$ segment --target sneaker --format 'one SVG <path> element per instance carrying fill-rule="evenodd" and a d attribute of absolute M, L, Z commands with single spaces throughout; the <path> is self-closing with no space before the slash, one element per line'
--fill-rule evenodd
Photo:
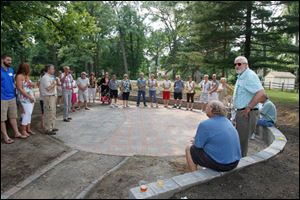
<path fill-rule="evenodd" d="M 176 103 L 173 107 L 173 108 L 177 108 L 177 107 Z"/>
<path fill-rule="evenodd" d="M 251 137 L 249 138 L 252 140 L 256 139 L 255 138 L 255 133 L 252 133 Z"/>
<path fill-rule="evenodd" d="M 69 120 L 72 120 L 72 118 L 70 117 L 66 118 Z"/>
<path fill-rule="evenodd" d="M 187 112 L 189 109 L 190 108 L 186 108 Z"/>
<path fill-rule="evenodd" d="M 86 107 L 85 110 L 90 110 L 90 108 Z"/>
<path fill-rule="evenodd" d="M 59 130 L 60 129 L 55 128 L 51 130 L 55 132 Z"/>
<path fill-rule="evenodd" d="M 70 120 L 66 119 L 62 120 L 65 122 L 70 122 Z"/>
<path fill-rule="evenodd" d="M 110 105 L 110 108 L 114 108 L 114 105 Z"/>
<path fill-rule="evenodd" d="M 146 103 L 144 106 L 145 107 L 147 107 Z"/>
<path fill-rule="evenodd" d="M 177 109 L 181 109 L 181 105 L 177 107 L 179 108 Z"/>
<path fill-rule="evenodd" d="M 50 135 L 56 135 L 56 132 L 52 131 L 46 131 L 45 134 Z"/>

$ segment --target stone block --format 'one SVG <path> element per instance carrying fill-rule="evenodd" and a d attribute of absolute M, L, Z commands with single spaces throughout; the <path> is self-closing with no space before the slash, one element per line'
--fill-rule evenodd
<path fill-rule="evenodd" d="M 183 191 L 185 189 L 201 183 L 201 182 L 205 180 L 205 179 L 204 175 L 203 177 L 197 176 L 194 172 L 192 173 L 186 173 L 182 175 L 176 176 L 172 178 L 180 187 Z"/>
<path fill-rule="evenodd" d="M 181 191 L 182 190 L 178 184 L 171 178 L 172 179 L 168 179 L 164 180 L 164 184 L 163 187 L 159 187 L 157 184 L 157 182 L 150 183 L 149 186 L 155 193 L 156 194 L 152 197 L 150 198 L 157 199 L 167 199 L 171 197 L 176 193 Z"/>
<path fill-rule="evenodd" d="M 149 199 L 153 198 L 156 194 L 148 185 L 148 188 L 146 192 L 140 192 L 140 187 L 137 187 L 130 189 L 129 194 L 129 199 Z"/>
<path fill-rule="evenodd" d="M 264 160 L 268 160 L 270 158 L 274 156 L 274 154 L 269 153 L 265 151 L 260 151 L 259 153 L 255 154 L 255 156 L 263 158 Z"/>

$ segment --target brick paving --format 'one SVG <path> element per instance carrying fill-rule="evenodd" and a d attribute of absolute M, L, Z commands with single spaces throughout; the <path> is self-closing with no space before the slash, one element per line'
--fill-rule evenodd
<path fill-rule="evenodd" d="M 130 108 L 117 108 L 113 109 L 108 106 L 100 106 L 94 107 L 89 111 L 82 110 L 71 115 L 73 119 L 70 123 L 63 122 L 61 116 L 57 121 L 57 127 L 59 131 L 55 137 L 64 142 L 71 147 L 84 151 L 112 155 L 130 156 L 135 155 L 162 156 L 175 156 L 184 155 L 185 147 L 187 143 L 195 134 L 198 124 L 207 117 L 203 114 L 197 111 L 189 111 L 174 109 L 167 109 L 161 106 L 159 108 L 141 107 L 137 108 L 133 103 Z"/>

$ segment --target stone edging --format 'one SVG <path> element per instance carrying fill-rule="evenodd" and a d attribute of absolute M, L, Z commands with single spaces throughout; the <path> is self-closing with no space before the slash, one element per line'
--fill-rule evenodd
<path fill-rule="evenodd" d="M 206 168 L 204 168 L 195 172 L 187 173 L 173 177 L 164 181 L 164 187 L 162 188 L 158 187 L 155 181 L 149 184 L 147 192 L 141 193 L 139 187 L 132 188 L 129 192 L 129 199 L 166 199 L 172 197 L 174 194 L 196 185 L 207 182 L 217 177 L 220 177 L 242 169 L 248 166 L 261 162 L 265 161 L 278 154 L 282 152 L 287 142 L 286 138 L 277 128 L 273 127 L 266 128 L 258 127 L 256 135 L 261 139 L 268 145 L 268 147 L 254 155 L 243 157 L 240 161 L 238 165 L 234 170 L 227 172 L 219 172 Z"/>

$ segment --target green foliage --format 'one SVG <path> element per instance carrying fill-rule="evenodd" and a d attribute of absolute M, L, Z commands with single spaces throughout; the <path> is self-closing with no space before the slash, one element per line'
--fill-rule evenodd
<path fill-rule="evenodd" d="M 38 75 L 41 67 L 48 63 L 53 63 L 60 69 L 65 65 L 69 65 L 77 74 L 84 70 L 88 72 L 94 71 L 98 77 L 105 71 L 116 73 L 119 78 L 126 72 L 130 73 L 131 78 L 137 78 L 139 72 L 150 73 L 156 73 L 160 70 L 164 70 L 174 75 L 178 73 L 184 78 L 190 75 L 216 73 L 220 76 L 225 76 L 234 83 L 236 77 L 233 65 L 233 61 L 236 56 L 247 53 L 252 69 L 270 69 L 289 71 L 293 72 L 299 68 L 299 2 L 295 1 L 234 1 L 152 1 L 148 2 L 110 1 L 27 1 L 1 1 L 1 52 L 11 54 L 13 58 L 13 67 L 24 61 L 31 63 L 33 75 Z M 247 16 L 252 22 L 246 26 Z M 250 39 L 245 42 L 245 35 L 250 35 Z M 246 13 L 251 8 L 250 16 Z M 278 10 L 283 12 L 278 16 Z M 156 28 L 154 24 L 161 24 Z"/>

